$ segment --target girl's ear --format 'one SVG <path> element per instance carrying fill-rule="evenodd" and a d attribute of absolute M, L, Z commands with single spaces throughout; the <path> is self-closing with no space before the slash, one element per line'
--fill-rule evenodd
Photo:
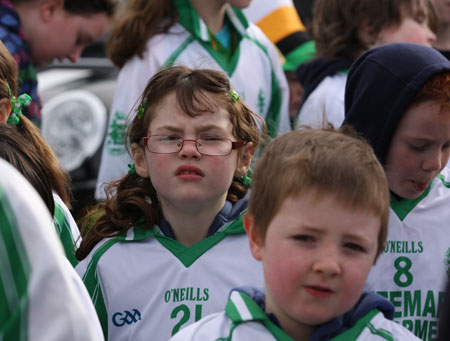
<path fill-rule="evenodd" d="M 140 176 L 144 178 L 149 178 L 149 173 L 147 163 L 147 161 L 145 157 L 145 148 L 142 146 L 136 143 L 132 143 L 131 150 L 132 155 L 135 165 L 136 173 Z"/>
<path fill-rule="evenodd" d="M 44 22 L 48 22 L 52 19 L 54 14 L 59 10 L 64 10 L 64 0 L 44 0 L 41 5 L 40 10 L 41 17 Z"/>
<path fill-rule="evenodd" d="M 11 110 L 11 107 L 9 99 L 5 98 L 4 98 L 0 100 L 0 124 L 6 124 Z"/>
<path fill-rule="evenodd" d="M 261 261 L 262 259 L 262 255 L 263 243 L 259 234 L 259 233 L 255 231 L 254 217 L 251 213 L 247 213 L 244 217 L 243 221 L 245 230 L 248 236 L 249 243 L 250 249 L 252 254 L 255 259 Z"/>
<path fill-rule="evenodd" d="M 244 175 L 247 174 L 249 168 L 253 157 L 254 151 L 254 146 L 252 142 L 250 142 L 245 145 L 239 150 L 238 162 L 237 167 L 235 172 L 235 176 L 239 177 Z"/>

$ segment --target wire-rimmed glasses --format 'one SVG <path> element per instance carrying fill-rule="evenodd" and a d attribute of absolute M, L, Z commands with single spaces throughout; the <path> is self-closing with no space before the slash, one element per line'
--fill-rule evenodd
<path fill-rule="evenodd" d="M 184 139 L 183 137 L 176 135 L 149 135 L 142 140 L 144 144 L 150 152 L 158 154 L 167 154 L 178 153 L 182 149 L 185 142 L 194 142 L 197 150 L 201 155 L 218 156 L 226 156 L 230 154 L 233 149 L 238 149 L 247 144 L 247 141 L 233 141 L 229 139 L 212 135 L 203 136 L 196 139 Z"/>

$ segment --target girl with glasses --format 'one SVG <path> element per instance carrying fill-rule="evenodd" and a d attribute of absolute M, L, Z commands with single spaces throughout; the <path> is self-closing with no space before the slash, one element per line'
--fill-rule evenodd
<path fill-rule="evenodd" d="M 150 336 L 156 340 L 167 340 L 181 328 L 198 320 L 204 315 L 221 310 L 231 287 L 242 285 L 263 286 L 262 268 L 251 256 L 242 223 L 242 214 L 247 205 L 246 194 L 247 175 L 254 151 L 260 140 L 259 126 L 264 126 L 263 120 L 246 106 L 232 88 L 226 76 L 218 71 L 206 69 L 197 70 L 180 66 L 160 71 L 150 80 L 144 91 L 135 117 L 129 126 L 127 137 L 134 164 L 129 166 L 130 172 L 119 180 L 109 184 L 106 193 L 107 200 L 86 217 L 86 225 L 97 219 L 85 236 L 76 254 L 81 263 L 76 268 L 85 283 L 97 309 L 107 339 L 138 339 Z"/>

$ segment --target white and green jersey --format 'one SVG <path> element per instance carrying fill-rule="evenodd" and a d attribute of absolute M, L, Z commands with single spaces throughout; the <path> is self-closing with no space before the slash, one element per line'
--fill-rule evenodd
<path fill-rule="evenodd" d="M 102 340 L 103 336 L 99 322 L 87 292 L 64 254 L 47 208 L 35 190 L 15 168 L 0 158 L 0 340 Z"/>
<path fill-rule="evenodd" d="M 57 233 L 63 245 L 66 256 L 72 265 L 75 266 L 79 263 L 75 256 L 75 252 L 79 246 L 81 241 L 80 233 L 78 227 L 71 214 L 68 208 L 63 201 L 59 195 L 55 192 L 53 192 L 53 197 L 55 205 L 53 220 Z"/>
<path fill-rule="evenodd" d="M 104 192 L 100 186 L 106 182 L 119 179 L 127 173 L 127 164 L 131 162 L 124 145 L 124 141 L 126 124 L 134 117 L 138 100 L 151 76 L 162 69 L 171 65 L 186 65 L 193 68 L 211 68 L 225 72 L 228 76 L 233 86 L 247 105 L 264 118 L 268 126 L 269 135 L 273 137 L 290 130 L 290 123 L 288 111 L 288 101 L 289 91 L 287 82 L 276 51 L 272 44 L 257 26 L 247 21 L 241 11 L 227 7 L 226 15 L 236 34 L 237 47 L 230 61 L 212 47 L 211 35 L 205 23 L 198 15 L 188 0 L 173 0 L 180 15 L 180 21 L 172 27 L 168 33 L 155 35 L 147 42 L 147 46 L 142 58 L 135 56 L 124 65 L 119 74 L 109 120 L 109 126 L 103 149 L 97 185 L 97 198 L 104 198 Z"/>
<path fill-rule="evenodd" d="M 253 301 L 251 297 L 242 292 L 236 291 L 232 291 L 224 311 L 207 316 L 194 324 L 183 329 L 172 338 L 171 341 L 192 341 L 215 340 L 225 341 L 229 340 L 244 341 L 250 340 L 267 341 L 290 341 L 294 340 L 275 324 L 271 322 L 269 318 L 257 303 Z M 382 312 L 377 309 L 373 309 L 366 314 L 355 323 L 355 325 L 341 334 L 331 339 L 334 341 L 386 341 L 401 340 L 410 341 L 419 340 L 410 332 L 396 323 L 385 318 Z"/>
<path fill-rule="evenodd" d="M 394 304 L 396 312 L 394 318 L 398 322 L 412 331 L 423 340 L 434 340 L 437 335 L 438 320 L 442 305 L 446 286 L 450 273 L 450 173 L 449 169 L 444 169 L 438 177 L 434 179 L 429 188 L 417 199 L 400 201 L 391 197 L 391 206 L 389 222 L 389 230 L 385 250 L 370 273 L 368 279 L 366 289 L 375 291 L 387 298 Z"/>
<path fill-rule="evenodd" d="M 261 263 L 255 260 L 250 253 L 247 237 L 243 229 L 242 216 L 236 220 L 223 226 L 214 234 L 188 248 L 171 238 L 165 236 L 156 225 L 152 230 L 137 228 L 132 228 L 124 235 L 103 241 L 93 249 L 87 258 L 79 263 L 76 269 L 82 278 L 94 302 L 105 334 L 109 340 L 139 340 L 144 339 L 167 340 L 181 328 L 199 320 L 204 316 L 223 310 L 230 290 L 235 286 L 250 285 L 263 288 L 263 276 Z"/>

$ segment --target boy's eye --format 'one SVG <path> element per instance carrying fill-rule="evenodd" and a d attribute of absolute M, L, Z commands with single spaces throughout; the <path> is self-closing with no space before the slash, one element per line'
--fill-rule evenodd
<path fill-rule="evenodd" d="M 413 144 L 409 144 L 409 146 L 412 150 L 417 151 L 424 151 L 426 149 L 427 145 L 425 144 L 419 144 L 421 145 Z"/>
<path fill-rule="evenodd" d="M 365 252 L 365 248 L 358 244 L 349 242 L 344 244 L 345 248 L 347 248 L 353 251 L 360 252 Z"/>
<path fill-rule="evenodd" d="M 314 238 L 312 236 L 306 235 L 297 235 L 293 237 L 296 240 L 302 242 L 310 242 L 314 241 Z"/>

